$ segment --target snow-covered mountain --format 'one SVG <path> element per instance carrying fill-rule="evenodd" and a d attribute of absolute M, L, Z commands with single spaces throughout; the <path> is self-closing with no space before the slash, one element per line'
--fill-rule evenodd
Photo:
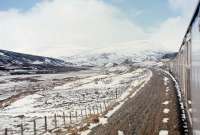
<path fill-rule="evenodd" d="M 102 48 L 91 50 L 87 52 L 81 53 L 81 54 L 69 57 L 62 57 L 63 60 L 52 58 L 32 55 L 3 50 L 0 50 L 0 76 L 3 73 L 17 74 L 26 73 L 53 73 L 78 70 L 85 68 L 85 66 L 112 66 L 120 64 L 130 64 L 142 62 L 147 61 L 157 61 L 163 57 L 174 56 L 170 54 L 166 55 L 168 52 L 161 46 L 155 43 L 152 43 L 148 41 L 138 41 L 134 42 L 119 44 L 109 48 Z"/>
<path fill-rule="evenodd" d="M 106 48 L 96 49 L 92 51 L 90 51 L 77 55 L 69 57 L 62 57 L 65 61 L 77 64 L 77 65 L 81 65 L 96 66 L 96 65 L 101 66 L 114 63 L 119 64 L 124 62 L 127 63 L 127 62 L 130 63 L 130 62 L 135 63 L 145 61 L 156 61 L 163 57 L 169 51 L 167 51 L 162 47 L 154 43 L 152 43 L 148 41 L 136 41 L 138 42 L 134 42 L 123 44 L 119 44 L 110 48 Z"/>
<path fill-rule="evenodd" d="M 20 53 L 9 51 L 4 50 L 0 50 L 0 73 L 2 76 L 2 73 L 19 74 L 41 73 L 51 73 L 69 71 L 74 70 L 78 70 L 79 68 L 74 66 L 70 63 L 68 63 L 62 60 L 53 58 L 38 56 Z"/>
<path fill-rule="evenodd" d="M 66 57 L 65 60 L 69 62 L 74 63 L 78 65 L 93 66 L 101 66 L 113 63 L 119 64 L 124 63 L 131 63 L 141 62 L 147 60 L 152 60 L 156 61 L 162 57 L 164 53 L 159 52 L 155 52 L 147 53 L 146 51 L 144 55 L 139 55 L 135 54 L 131 55 L 125 55 L 114 53 L 106 53 L 102 52 L 104 53 L 94 54 L 82 55 L 78 55 L 70 57 Z"/>

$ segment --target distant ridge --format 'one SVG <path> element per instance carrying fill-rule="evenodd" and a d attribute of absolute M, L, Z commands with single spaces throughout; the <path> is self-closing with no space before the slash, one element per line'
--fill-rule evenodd
<path fill-rule="evenodd" d="M 145 61 L 159 61 L 164 55 L 168 53 L 170 54 L 172 52 L 166 51 L 166 49 L 160 45 L 156 43 L 147 41 L 145 40 L 140 40 L 142 41 L 123 43 L 112 47 L 106 48 L 102 48 L 96 49 L 92 51 L 92 50 L 88 52 L 73 56 L 69 57 L 62 57 L 63 60 L 79 65 L 101 66 L 105 65 L 109 63 L 115 63 L 119 64 L 121 63 L 128 62 L 137 63 Z"/>
<path fill-rule="evenodd" d="M 8 74 L 26 74 L 45 73 L 54 73 L 72 71 L 76 70 L 80 70 L 82 69 L 78 67 L 73 65 L 72 63 L 69 63 L 59 59 L 47 57 L 33 55 L 15 52 L 11 51 L 3 50 L 0 49 L 0 75 L 7 73 Z"/>

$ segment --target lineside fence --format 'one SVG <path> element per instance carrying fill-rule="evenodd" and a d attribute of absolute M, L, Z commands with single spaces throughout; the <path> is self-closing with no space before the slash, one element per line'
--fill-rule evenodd
<path fill-rule="evenodd" d="M 84 107 L 80 107 L 80 109 L 74 109 L 73 111 L 69 111 L 60 113 L 56 113 L 52 116 L 49 116 L 39 117 L 30 121 L 23 122 L 15 127 L 14 129 L 12 128 L 4 128 L 6 129 L 2 132 L 1 130 L 1 134 L 4 135 L 39 135 L 43 134 L 47 132 L 51 132 L 55 134 L 60 131 L 53 131 L 59 128 L 63 128 L 72 127 L 80 124 L 83 119 L 86 119 L 90 117 L 91 116 L 98 115 L 102 114 L 107 111 L 113 106 L 116 104 L 118 98 L 122 93 L 122 91 L 118 91 L 117 89 L 112 97 L 101 102 L 97 102 L 95 105 L 91 106 Z"/>
<path fill-rule="evenodd" d="M 74 127 L 80 126 L 80 124 L 88 123 L 87 122 L 87 120 L 93 116 L 97 116 L 105 114 L 115 106 L 120 101 L 124 100 L 124 89 L 119 88 L 115 89 L 114 89 L 108 93 L 109 97 L 101 100 L 95 99 L 94 100 L 96 101 L 95 104 L 83 106 L 81 106 L 75 107 L 79 109 L 72 108 L 71 111 L 66 109 L 66 111 L 56 113 L 53 115 L 49 116 L 38 117 L 28 121 L 26 120 L 22 121 L 19 125 L 14 125 L 14 128 L 5 128 L 4 131 L 0 131 L 0 134 L 5 135 L 42 135 L 48 132 L 53 133 L 51 134 L 59 135 L 61 129 L 65 130 Z M 143 84 L 145 79 L 148 75 L 148 73 L 144 73 L 147 71 L 141 74 L 136 78 L 134 79 L 140 82 L 139 86 L 133 87 L 131 85 L 131 89 L 138 89 L 136 88 Z M 85 102 L 87 101 L 82 101 Z M 23 120 L 23 115 L 22 118 Z"/>

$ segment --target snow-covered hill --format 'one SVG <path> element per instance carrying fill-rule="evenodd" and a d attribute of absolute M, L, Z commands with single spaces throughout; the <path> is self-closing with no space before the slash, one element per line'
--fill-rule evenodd
<path fill-rule="evenodd" d="M 157 61 L 162 58 L 165 57 L 168 52 L 161 46 L 158 44 L 147 41 L 136 41 L 132 42 L 120 44 L 116 44 L 109 48 L 98 48 L 74 56 L 68 57 L 62 57 L 63 60 L 52 58 L 32 55 L 13 52 L 4 50 L 0 50 L 0 76 L 4 73 L 16 74 L 33 73 L 52 73 L 70 71 L 79 70 L 87 66 L 97 66 L 112 67 L 119 64 L 129 64 L 138 63 L 146 61 Z M 167 55 L 168 57 L 172 55 Z"/>
<path fill-rule="evenodd" d="M 78 68 L 71 65 L 73 64 L 69 63 L 68 63 L 62 60 L 57 59 L 53 58 L 38 56 L 20 53 L 9 51 L 4 50 L 0 50 L 0 75 L 7 73 L 10 74 L 22 74 L 41 73 L 51 73 L 69 71 L 74 70 L 78 70 Z"/>
<path fill-rule="evenodd" d="M 68 62 L 74 63 L 78 65 L 83 65 L 94 66 L 98 65 L 99 66 L 108 65 L 112 65 L 113 63 L 120 64 L 125 62 L 126 63 L 131 63 L 142 62 L 146 60 L 149 61 L 156 61 L 163 57 L 166 53 L 168 53 L 165 49 L 158 45 L 154 43 L 152 43 L 148 41 L 136 41 L 138 42 L 134 42 L 123 44 L 119 44 L 110 48 L 106 48 L 96 49 L 93 51 L 86 52 L 81 54 L 69 57 L 65 57 L 61 58 Z"/>

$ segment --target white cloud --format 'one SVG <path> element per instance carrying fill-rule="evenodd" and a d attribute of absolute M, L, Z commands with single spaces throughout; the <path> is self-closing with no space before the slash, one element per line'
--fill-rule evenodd
<path fill-rule="evenodd" d="M 146 36 L 142 29 L 138 26 L 132 22 L 128 20 L 122 12 L 115 7 L 111 6 L 100 0 L 56 0 L 52 1 L 43 1 L 39 3 L 34 7 L 30 10 L 26 12 L 21 12 L 16 10 L 2 11 L 0 13 L 0 48 L 5 49 L 35 54 L 51 56 L 55 57 L 65 55 L 65 56 L 70 55 L 93 48 L 101 47 L 105 47 L 115 43 L 121 42 L 125 42 L 133 40 L 138 40 L 142 39 Z"/>
<path fill-rule="evenodd" d="M 159 42 L 161 45 L 165 46 L 168 50 L 173 51 L 178 51 L 179 46 L 180 46 L 183 39 L 183 37 L 186 31 L 188 23 L 181 17 L 173 17 L 175 18 L 170 18 L 165 21 L 161 24 L 160 25 L 158 29 L 154 31 L 154 33 L 151 38 L 151 40 Z"/>
<path fill-rule="evenodd" d="M 197 4 L 197 0 L 168 0 L 169 2 L 170 7 L 174 10 L 177 10 L 182 13 L 181 14 L 180 16 L 171 17 L 166 20 L 159 25 L 158 28 L 154 30 L 154 34 L 152 34 L 151 39 L 151 40 L 160 42 L 160 44 L 161 44 L 167 48 L 169 50 L 174 51 L 178 51 L 179 48 L 181 44 L 186 31 L 192 17 L 192 15 L 194 11 Z"/>
<path fill-rule="evenodd" d="M 113 47 L 116 45 L 134 41 L 148 39 L 154 43 L 164 46 L 170 50 L 177 50 L 179 47 L 194 10 L 197 0 L 169 0 L 169 5 L 173 10 L 177 10 L 181 12 L 180 16 L 171 17 L 164 21 L 157 27 L 151 27 L 148 29 L 153 29 L 151 33 L 146 34 L 142 28 L 134 23 L 132 19 L 131 22 L 126 15 L 116 7 L 113 6 L 106 3 L 102 0 L 54 0 L 52 1 L 46 0 L 39 3 L 31 9 L 29 11 L 23 12 L 13 9 L 8 11 L 0 11 L 0 48 L 10 50 L 54 57 L 74 55 L 81 52 L 98 48 Z M 134 13 L 139 16 L 144 11 L 139 11 Z"/>

